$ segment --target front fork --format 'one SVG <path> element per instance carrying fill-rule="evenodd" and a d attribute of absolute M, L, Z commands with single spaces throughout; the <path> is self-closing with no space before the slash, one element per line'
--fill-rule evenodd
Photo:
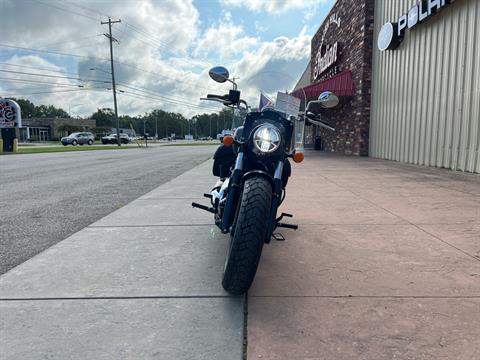
<path fill-rule="evenodd" d="M 278 161 L 275 172 L 273 180 L 272 197 L 272 202 L 270 211 L 269 220 L 265 241 L 267 243 L 269 243 L 274 230 L 276 225 L 276 217 L 279 205 L 280 205 L 282 194 L 282 179 L 284 163 L 283 161 Z"/>
<path fill-rule="evenodd" d="M 229 182 L 228 190 L 228 194 L 220 226 L 222 233 L 228 233 L 233 223 L 233 218 L 236 208 L 236 202 L 238 202 L 241 189 L 241 183 L 244 171 L 244 156 L 243 152 L 239 152 L 236 160 L 235 167 Z M 282 193 L 282 179 L 284 163 L 282 160 L 277 163 L 273 180 L 272 193 L 272 201 L 267 228 L 265 242 L 269 242 L 276 225 L 277 220 L 276 219 L 277 211 L 281 201 Z"/>
<path fill-rule="evenodd" d="M 232 173 L 229 183 L 228 194 L 220 226 L 222 233 L 228 233 L 231 226 L 233 222 L 233 215 L 236 209 L 235 205 L 238 198 L 240 192 L 241 180 L 243 175 L 244 161 L 244 152 L 239 152 L 236 160 L 235 167 Z"/>

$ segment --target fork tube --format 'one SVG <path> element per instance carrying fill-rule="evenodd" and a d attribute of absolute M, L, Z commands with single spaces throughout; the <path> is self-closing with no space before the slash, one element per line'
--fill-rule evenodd
<path fill-rule="evenodd" d="M 284 161 L 279 161 L 277 164 L 273 181 L 272 201 L 268 226 L 266 236 L 265 242 L 269 242 L 276 225 L 276 217 L 278 208 L 280 203 L 282 192 L 282 178 L 284 165 Z"/>
<path fill-rule="evenodd" d="M 222 220 L 221 229 L 224 234 L 228 232 L 233 221 L 232 214 L 234 214 L 236 209 L 236 202 L 238 202 L 238 197 L 240 186 L 240 182 L 243 175 L 244 156 L 243 152 L 239 152 L 236 160 L 235 167 L 232 174 L 229 184 L 227 195 L 227 199 L 224 210 Z"/>

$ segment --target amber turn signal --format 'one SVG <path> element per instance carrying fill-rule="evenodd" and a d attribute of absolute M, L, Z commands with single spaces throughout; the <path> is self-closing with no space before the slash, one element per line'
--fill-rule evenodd
<path fill-rule="evenodd" d="M 223 144 L 228 147 L 233 145 L 234 141 L 234 138 L 231 136 L 227 136 L 229 135 L 225 136 L 224 136 L 223 140 Z"/>
<path fill-rule="evenodd" d="M 303 152 L 295 152 L 292 157 L 294 161 L 294 162 L 299 163 L 300 163 L 304 160 L 304 156 Z"/>

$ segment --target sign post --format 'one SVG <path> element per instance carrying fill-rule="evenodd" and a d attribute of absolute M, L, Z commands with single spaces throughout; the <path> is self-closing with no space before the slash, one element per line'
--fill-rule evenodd
<path fill-rule="evenodd" d="M 19 134 L 19 130 L 22 125 L 21 112 L 20 106 L 13 100 L 0 98 L 0 146 L 1 144 L 0 152 L 17 152 L 17 147 Z"/>

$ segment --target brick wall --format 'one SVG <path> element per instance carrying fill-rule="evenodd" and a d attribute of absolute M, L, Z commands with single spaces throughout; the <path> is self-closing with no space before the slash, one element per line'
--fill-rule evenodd
<path fill-rule="evenodd" d="M 351 70 L 355 87 L 355 96 L 342 98 L 339 107 L 329 110 L 324 110 L 325 119 L 337 128 L 335 133 L 320 128 L 320 133 L 326 151 L 352 155 L 368 156 L 368 145 L 370 110 L 371 85 L 374 13 L 374 0 L 338 0 L 312 40 L 311 48 L 312 70 L 311 79 L 313 84 L 321 79 L 314 80 L 314 69 L 315 57 L 322 41 L 324 45 L 330 46 L 338 41 L 339 53 L 338 60 L 332 67 L 333 71 Z M 341 19 L 339 27 L 329 20 Z"/>

